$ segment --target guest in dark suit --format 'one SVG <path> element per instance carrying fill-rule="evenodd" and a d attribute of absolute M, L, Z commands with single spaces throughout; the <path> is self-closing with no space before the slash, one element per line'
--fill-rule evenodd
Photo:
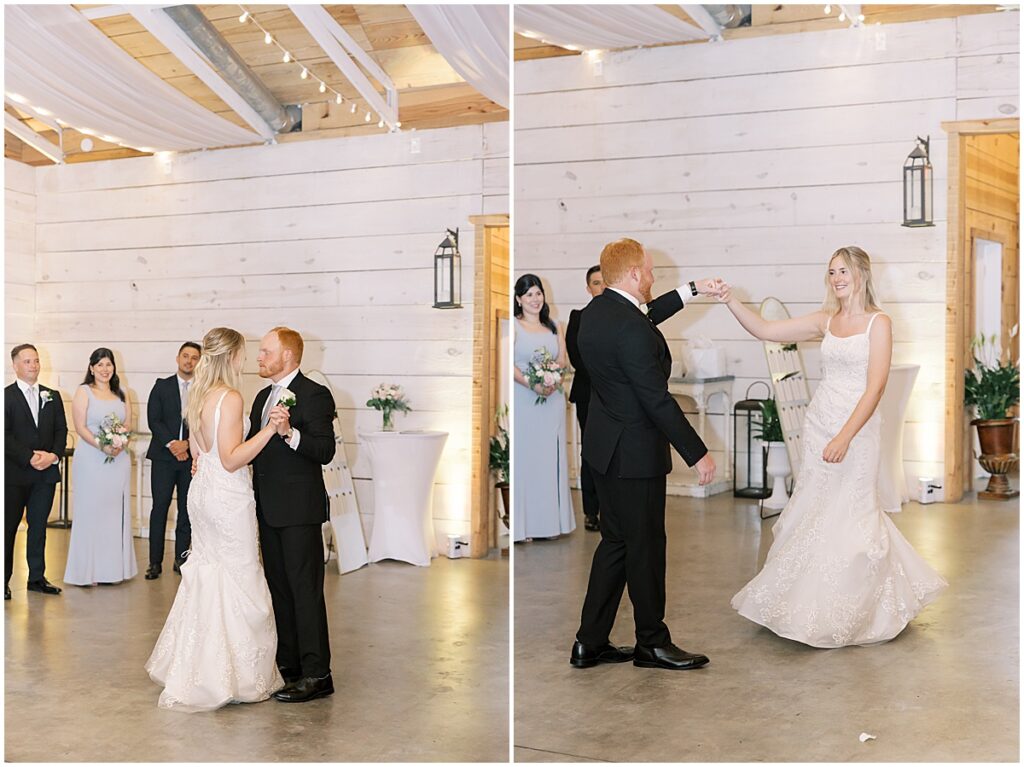
<path fill-rule="evenodd" d="M 45 578 L 46 523 L 52 507 L 56 486 L 62 480 L 58 464 L 64 454 L 67 440 L 67 422 L 60 392 L 38 384 L 40 361 L 36 348 L 30 344 L 21 344 L 12 349 L 11 358 L 17 381 L 5 387 L 5 601 L 12 598 L 9 583 L 12 575 L 15 537 L 22 518 L 27 513 L 28 530 L 26 550 L 29 572 L 27 586 L 29 590 L 54 595 L 62 592 Z"/>
<path fill-rule="evenodd" d="M 322 523 L 328 520 L 330 510 L 321 468 L 332 461 L 336 448 L 333 426 L 335 404 L 329 389 L 305 377 L 299 369 L 304 341 L 296 331 L 278 326 L 262 338 L 257 359 L 260 377 L 271 379 L 273 385 L 258 392 L 252 407 L 250 437 L 264 425 L 285 388 L 294 394 L 296 402 L 277 429 L 281 439 L 272 439 L 253 461 L 253 480 L 263 562 L 273 604 L 278 637 L 277 662 L 287 685 L 273 695 L 278 701 L 303 702 L 333 693 L 326 607 L 323 590 L 324 570 Z"/>
<path fill-rule="evenodd" d="M 576 412 L 582 437 L 585 433 L 591 390 L 590 378 L 579 351 L 578 340 L 580 321 L 587 307 L 570 312 L 566 333 L 566 342 L 569 359 L 574 369 L 573 384 L 568 400 L 576 404 Z M 684 301 L 698 294 L 697 282 L 662 295 L 645 305 L 647 318 L 656 325 L 666 320 L 683 308 Z M 600 529 L 600 506 L 591 468 L 585 460 L 581 460 L 581 490 L 585 519 L 585 529 L 595 531 Z M 605 286 L 599 264 L 587 270 L 587 292 L 593 297 L 603 294 Z"/>
<path fill-rule="evenodd" d="M 186 411 L 189 389 L 201 352 L 200 344 L 190 341 L 181 345 L 176 359 L 177 375 L 157 380 L 150 393 L 147 408 L 148 422 L 152 437 L 146 456 L 152 462 L 151 473 L 152 508 L 149 520 L 149 563 L 145 576 L 148 581 L 160 577 L 164 555 L 167 518 L 173 492 L 177 491 L 177 514 L 175 533 L 174 571 L 180 573 L 180 568 L 191 541 L 191 529 L 187 509 L 187 497 L 191 479 L 191 455 L 189 449 L 189 430 L 183 415 Z"/>
<path fill-rule="evenodd" d="M 665 516 L 666 475 L 672 470 L 671 446 L 698 472 L 701 485 L 711 482 L 715 469 L 713 459 L 667 389 L 672 360 L 665 339 L 640 306 L 651 301 L 654 262 L 637 241 L 626 239 L 606 245 L 601 256 L 601 270 L 606 282 L 606 291 L 592 300 L 580 322 L 578 346 L 592 385 L 586 433 L 583 439 L 583 457 L 592 468 L 601 507 L 601 541 L 595 552 L 580 624 L 570 661 L 576 667 L 631 660 L 638 666 L 678 669 L 698 668 L 709 662 L 707 656 L 686 652 L 674 645 L 664 620 L 666 551 Z M 615 647 L 608 641 L 622 593 L 627 584 L 634 614 L 637 647 Z M 691 293 L 717 291 L 714 280 L 690 283 Z M 664 303 L 682 307 L 681 293 L 675 290 Z"/>

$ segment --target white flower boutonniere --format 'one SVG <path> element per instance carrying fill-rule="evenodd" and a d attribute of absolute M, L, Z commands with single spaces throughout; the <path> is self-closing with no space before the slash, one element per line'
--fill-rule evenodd
<path fill-rule="evenodd" d="M 297 399 L 295 394 L 287 388 L 282 390 L 277 405 L 287 408 L 291 408 L 295 406 Z"/>
<path fill-rule="evenodd" d="M 41 390 L 40 394 L 41 404 L 41 409 L 51 402 L 52 398 L 52 393 L 48 390 Z"/>

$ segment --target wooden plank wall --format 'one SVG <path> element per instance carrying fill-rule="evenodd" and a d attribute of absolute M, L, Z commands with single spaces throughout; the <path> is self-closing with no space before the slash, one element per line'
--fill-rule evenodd
<path fill-rule="evenodd" d="M 373 495 L 368 462 L 357 432 L 380 429 L 380 413 L 365 407 L 371 388 L 383 381 L 403 384 L 414 412 L 398 416 L 400 428 L 444 429 L 450 433 L 435 487 L 434 512 L 438 536 L 469 531 L 469 456 L 472 330 L 472 302 L 459 312 L 433 310 L 432 256 L 447 227 L 466 228 L 463 281 L 471 286 L 474 263 L 471 215 L 508 210 L 501 166 L 508 158 L 508 123 L 447 129 L 122 160 L 35 169 L 37 200 L 34 334 L 44 363 L 43 380 L 56 382 L 68 399 L 83 376 L 90 351 L 101 344 L 115 350 L 121 375 L 135 398 L 144 430 L 147 397 L 155 379 L 173 373 L 176 350 L 184 339 L 200 340 L 210 326 L 227 325 L 242 331 L 248 340 L 244 394 L 249 401 L 263 385 L 254 365 L 259 339 L 269 328 L 282 323 L 298 329 L 307 341 L 302 369 L 324 371 L 333 387 L 367 536 L 372 528 Z M 148 462 L 142 493 L 149 496 Z"/>
<path fill-rule="evenodd" d="M 516 62 L 515 270 L 541 274 L 559 320 L 587 301 L 583 277 L 605 242 L 627 234 L 643 241 L 655 257 L 657 294 L 694 277 L 720 276 L 731 282 L 754 309 L 768 295 L 781 299 L 795 315 L 819 307 L 827 259 L 837 246 L 857 243 L 872 255 L 882 302 L 895 321 L 895 362 L 922 366 L 906 418 L 905 453 L 907 476 L 940 475 L 943 458 L 943 380 L 947 147 L 941 121 L 1018 114 L 1018 14 L 977 15 L 920 22 Z M 767 379 L 767 367 L 760 343 L 746 335 L 724 307 L 697 302 L 664 326 L 675 350 L 684 338 L 708 337 L 726 349 L 730 371 L 737 376 L 733 398 L 742 398 L 752 381 Z M 901 228 L 901 167 L 917 136 L 931 135 L 935 172 L 935 228 Z M 820 355 L 816 343 L 802 348 L 812 387 L 820 378 Z M 723 461 L 720 419 L 710 418 L 708 440 L 717 461 Z"/>
<path fill-rule="evenodd" d="M 5 272 L 5 362 L 8 374 L 7 381 L 13 380 L 9 352 L 12 347 L 22 342 L 31 342 L 33 333 L 33 314 L 35 310 L 35 240 L 36 200 L 34 171 L 31 167 L 9 159 L 4 159 L 5 205 L 5 233 L 4 250 Z"/>

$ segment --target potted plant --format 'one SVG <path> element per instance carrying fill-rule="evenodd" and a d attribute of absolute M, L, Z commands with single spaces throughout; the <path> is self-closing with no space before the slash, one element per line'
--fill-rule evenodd
<path fill-rule="evenodd" d="M 984 469 L 991 474 L 987 489 L 979 494 L 979 498 L 992 498 L 1003 499 L 1017 496 L 1018 492 L 1010 489 L 1006 474 L 1018 466 L 1018 456 L 1013 452 L 1018 420 L 1010 411 L 1020 403 L 1020 371 L 1018 363 L 1000 359 L 994 334 L 989 339 L 979 336 L 972 340 L 973 369 L 965 371 L 965 405 L 975 409 L 977 417 L 970 422 L 977 430 L 981 452 L 978 459 Z M 1018 330 L 1015 325 L 1009 337 L 1014 338 Z"/>
<path fill-rule="evenodd" d="M 764 507 L 771 509 L 783 509 L 789 499 L 784 480 L 789 476 L 791 470 L 786 446 L 775 399 L 768 399 L 761 403 L 762 419 L 760 424 L 755 424 L 753 428 L 754 436 L 760 439 L 766 446 L 765 464 L 768 474 L 773 477 L 772 495 L 763 502 Z"/>
<path fill-rule="evenodd" d="M 499 516 L 506 528 L 510 528 L 509 506 L 509 484 L 510 472 L 509 435 L 507 430 L 508 404 L 506 403 L 495 413 L 495 422 L 498 433 L 490 438 L 489 455 L 489 467 L 496 480 L 495 485 L 500 491 L 503 504 L 503 513 L 499 512 Z"/>

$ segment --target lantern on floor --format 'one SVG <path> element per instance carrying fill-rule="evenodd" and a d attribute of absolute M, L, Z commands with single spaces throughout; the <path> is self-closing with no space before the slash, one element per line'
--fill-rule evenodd
<path fill-rule="evenodd" d="M 461 308 L 461 256 L 458 249 L 458 228 L 454 231 L 447 229 L 446 237 L 434 253 L 434 308 L 443 309 Z"/>
<path fill-rule="evenodd" d="M 768 486 L 767 462 L 760 442 L 755 435 L 760 432 L 760 425 L 763 419 L 762 406 L 766 399 L 750 398 L 751 389 L 758 384 L 764 385 L 770 398 L 771 390 L 764 381 L 757 381 L 748 388 L 744 399 L 736 403 L 734 407 L 733 468 L 733 497 L 756 499 L 764 499 L 770 496 L 772 491 Z M 745 471 L 742 477 L 738 470 L 741 450 L 745 452 Z M 757 472 L 754 461 L 755 454 L 760 458 L 760 471 Z"/>
<path fill-rule="evenodd" d="M 930 136 L 924 139 L 917 137 L 917 144 L 906 160 L 903 167 L 903 227 L 920 227 L 933 226 L 933 171 L 929 156 Z"/>

